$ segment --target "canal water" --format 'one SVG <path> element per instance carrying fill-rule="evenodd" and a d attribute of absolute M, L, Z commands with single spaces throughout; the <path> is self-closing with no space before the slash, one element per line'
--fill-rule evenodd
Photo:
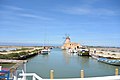
<path fill-rule="evenodd" d="M 27 72 L 33 72 L 37 74 L 43 78 L 50 78 L 49 75 L 50 70 L 54 69 L 54 78 L 58 79 L 58 78 L 62 79 L 63 78 L 79 78 L 80 76 L 80 70 L 84 70 L 85 74 L 85 77 L 91 77 L 106 76 L 110 76 L 115 74 L 115 68 L 118 68 L 119 70 L 119 74 L 120 72 L 120 68 L 119 66 L 115 66 L 99 62 L 96 60 L 90 57 L 87 57 L 75 55 L 69 54 L 64 51 L 62 51 L 62 50 L 58 48 L 53 48 L 55 49 L 52 49 L 50 54 L 48 55 L 38 55 L 28 60 L 28 63 L 26 64 L 27 70 Z"/>

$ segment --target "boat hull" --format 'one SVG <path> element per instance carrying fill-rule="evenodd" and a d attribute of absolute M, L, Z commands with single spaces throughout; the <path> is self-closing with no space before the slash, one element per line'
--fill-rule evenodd
<path fill-rule="evenodd" d="M 91 54 L 91 57 L 95 59 L 102 58 L 100 56 L 93 54 Z"/>
<path fill-rule="evenodd" d="M 119 66 L 120 66 L 120 60 L 112 60 L 105 58 L 98 58 L 98 61 L 101 62 L 112 65 Z"/>
<path fill-rule="evenodd" d="M 82 52 L 82 51 L 78 53 L 78 56 L 90 56 L 89 53 L 89 51 L 86 51 Z"/>
<path fill-rule="evenodd" d="M 50 50 L 42 50 L 41 53 L 42 55 L 46 55 L 50 53 Z"/>

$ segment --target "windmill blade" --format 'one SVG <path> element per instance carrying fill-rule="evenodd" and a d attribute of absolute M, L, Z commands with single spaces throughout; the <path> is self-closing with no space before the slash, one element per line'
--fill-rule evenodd
<path fill-rule="evenodd" d="M 64 39 L 67 37 L 62 37 Z"/>
<path fill-rule="evenodd" d="M 69 37 L 70 35 L 69 34 L 65 34 L 65 37 Z"/>

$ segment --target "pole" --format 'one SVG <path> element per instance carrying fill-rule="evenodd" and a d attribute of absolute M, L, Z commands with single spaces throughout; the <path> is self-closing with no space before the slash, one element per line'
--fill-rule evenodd
<path fill-rule="evenodd" d="M 80 70 L 82 71 L 80 72 L 81 74 L 80 73 L 81 78 L 84 78 L 84 70 Z"/>
<path fill-rule="evenodd" d="M 118 68 L 116 68 L 115 71 L 115 75 L 118 76 Z"/>
<path fill-rule="evenodd" d="M 53 79 L 54 77 L 54 70 L 51 70 L 50 73 L 50 79 Z"/>

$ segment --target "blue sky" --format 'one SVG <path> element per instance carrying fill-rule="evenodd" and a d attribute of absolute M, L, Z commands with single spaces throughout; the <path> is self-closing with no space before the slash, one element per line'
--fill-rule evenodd
<path fill-rule="evenodd" d="M 64 40 L 65 34 L 69 34 L 71 38 L 71 41 L 80 43 L 83 45 L 112 46 L 120 46 L 120 0 L 0 0 L 0 42 L 12 42 L 33 43 L 43 43 L 45 42 L 51 44 L 62 44 Z"/>

